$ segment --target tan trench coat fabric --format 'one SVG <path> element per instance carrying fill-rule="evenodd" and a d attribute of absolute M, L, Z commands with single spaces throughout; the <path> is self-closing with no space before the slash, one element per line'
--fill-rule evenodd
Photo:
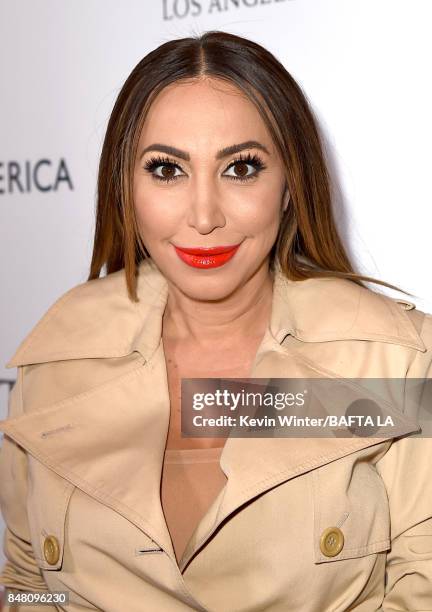
<path fill-rule="evenodd" d="M 0 576 L 0 583 L 12 589 L 69 592 L 69 605 L 8 607 L 4 610 L 40 611 L 177 612 L 192 610 L 215 612 L 392 612 L 432 611 L 432 439 L 403 436 L 392 438 L 228 438 L 219 461 L 228 481 L 198 524 L 179 563 L 176 559 L 160 502 L 160 478 L 168 428 L 170 404 L 161 332 L 168 285 L 153 262 L 140 263 L 138 283 L 139 304 L 128 299 L 123 270 L 76 286 L 58 299 L 24 340 L 6 367 L 17 367 L 17 382 L 11 391 L 8 418 L 0 422 L 4 437 L 0 455 L 0 506 L 6 525 L 4 548 L 7 560 Z M 271 320 L 255 359 L 250 377 L 345 377 L 432 378 L 432 315 L 342 279 L 311 279 L 299 282 L 287 281 L 278 267 L 275 274 Z M 335 557 L 322 554 L 319 539 L 328 526 L 341 529 L 345 544 Z M 56 562 L 46 554 L 47 537 L 54 536 L 59 548 Z"/>

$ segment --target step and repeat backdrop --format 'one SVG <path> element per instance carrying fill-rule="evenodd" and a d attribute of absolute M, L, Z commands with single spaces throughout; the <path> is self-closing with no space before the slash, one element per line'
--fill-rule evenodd
<path fill-rule="evenodd" d="M 16 369 L 4 368 L 19 344 L 53 302 L 68 289 L 87 279 L 92 249 L 98 157 L 107 121 L 117 94 L 126 77 L 144 55 L 164 42 L 217 29 L 254 39 L 274 53 L 303 88 L 318 118 L 336 188 L 335 201 L 338 221 L 350 251 L 360 270 L 404 288 L 415 296 L 407 297 L 421 309 L 432 313 L 431 257 L 432 205 L 430 179 L 432 128 L 432 89 L 430 72 L 432 5 L 429 0 L 361 0 L 111 0 L 2 0 L 0 5 L 1 87 L 0 108 L 0 265 L 1 271 L 0 418 L 6 418 L 10 390 L 15 381 Z M 5 528 L 0 515 L 0 537 Z"/>

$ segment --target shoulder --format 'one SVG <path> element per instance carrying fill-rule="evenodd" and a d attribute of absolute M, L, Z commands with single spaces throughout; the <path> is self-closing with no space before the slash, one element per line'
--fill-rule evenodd
<path fill-rule="evenodd" d="M 152 263 L 146 263 L 139 266 L 140 271 L 138 287 L 139 303 L 132 302 L 128 295 L 124 268 L 105 276 L 78 284 L 67 291 L 54 302 L 22 341 L 13 356 L 6 364 L 6 368 L 35 363 L 40 363 L 62 359 L 72 359 L 91 357 L 114 357 L 123 355 L 128 353 L 133 338 L 142 320 L 152 303 L 159 296 L 164 285 L 164 279 Z"/>
<path fill-rule="evenodd" d="M 276 283 L 281 302 L 281 318 L 296 338 L 305 342 L 324 342 L 336 340 L 365 340 L 403 346 L 425 352 L 426 348 L 421 335 L 425 313 L 417 310 L 414 304 L 403 299 L 395 299 L 377 290 L 360 285 L 347 279 L 334 277 L 312 278 L 302 281 L 291 281 L 278 272 Z"/>

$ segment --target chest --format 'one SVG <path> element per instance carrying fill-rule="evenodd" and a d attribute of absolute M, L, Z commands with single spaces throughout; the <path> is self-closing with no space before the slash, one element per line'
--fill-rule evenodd
<path fill-rule="evenodd" d="M 181 388 L 181 379 L 186 378 L 221 378 L 225 377 L 236 378 L 249 378 L 258 346 L 255 342 L 236 350 L 221 350 L 214 353 L 203 351 L 197 351 L 190 347 L 180 345 L 164 339 L 163 343 L 168 384 L 172 409 L 176 412 L 180 412 Z"/>

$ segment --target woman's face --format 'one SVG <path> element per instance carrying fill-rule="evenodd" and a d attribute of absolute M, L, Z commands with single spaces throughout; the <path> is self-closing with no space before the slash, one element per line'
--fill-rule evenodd
<path fill-rule="evenodd" d="M 282 211 L 287 206 L 289 193 L 283 198 L 285 183 L 283 165 L 265 125 L 254 105 L 235 86 L 214 78 L 193 82 L 171 84 L 164 89 L 153 102 L 141 133 L 134 175 L 134 203 L 141 237 L 154 262 L 168 281 L 190 297 L 199 300 L 214 300 L 223 299 L 245 283 L 259 270 L 267 276 L 269 253 L 277 237 Z M 175 247 L 230 247 L 240 245 L 234 253 L 210 257 L 190 257 L 177 251 Z"/>

